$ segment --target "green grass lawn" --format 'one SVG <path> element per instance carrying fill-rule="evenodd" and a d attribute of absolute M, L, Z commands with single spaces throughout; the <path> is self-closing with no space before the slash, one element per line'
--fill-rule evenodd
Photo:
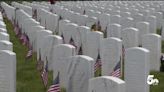
<path fill-rule="evenodd" d="M 46 92 L 46 90 L 48 89 L 44 88 L 40 75 L 39 71 L 37 71 L 36 66 L 36 54 L 34 54 L 32 58 L 30 60 L 26 61 L 25 62 L 25 57 L 28 49 L 20 43 L 19 39 L 16 36 L 13 30 L 14 29 L 10 21 L 5 18 L 4 17 L 5 24 L 6 22 L 8 32 L 10 36 L 10 40 L 13 44 L 13 48 L 15 53 L 16 53 L 17 57 L 17 92 Z M 151 91 L 149 92 L 164 92 L 164 91 L 162 91 L 164 88 L 164 73 L 158 72 L 151 72 L 151 74 L 155 75 L 155 78 L 159 79 L 159 85 L 151 86 Z M 49 73 L 49 86 L 52 82 L 52 73 L 53 72 Z M 162 42 L 162 48 L 164 46 L 164 42 Z M 65 92 L 64 89 L 62 89 L 62 92 Z M 163 52 L 164 52 L 163 48 L 162 51 Z"/>
<path fill-rule="evenodd" d="M 41 72 L 37 71 L 36 66 L 36 55 L 34 54 L 32 58 L 30 60 L 26 61 L 25 60 L 26 55 L 28 50 L 26 46 L 22 45 L 19 40 L 16 36 L 13 30 L 14 29 L 10 21 L 8 21 L 5 17 L 4 20 L 6 24 L 8 32 L 8 33 L 10 36 L 10 40 L 13 44 L 13 48 L 15 53 L 16 53 L 17 59 L 17 92 L 46 92 L 46 88 L 44 88 L 41 78 L 40 73 Z M 52 73 L 49 73 L 49 84 L 53 83 L 52 82 Z"/>

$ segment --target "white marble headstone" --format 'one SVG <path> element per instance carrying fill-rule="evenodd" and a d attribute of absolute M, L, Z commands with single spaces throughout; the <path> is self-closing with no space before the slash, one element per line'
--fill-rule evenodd
<path fill-rule="evenodd" d="M 121 25 L 119 24 L 109 24 L 107 28 L 107 37 L 112 37 L 121 38 Z"/>
<path fill-rule="evenodd" d="M 57 75 L 58 69 L 60 69 L 60 63 L 59 62 L 64 58 L 71 57 L 69 56 L 74 56 L 75 54 L 75 47 L 71 45 L 67 44 L 60 44 L 53 47 L 52 57 L 53 56 L 52 60 L 52 64 L 53 68 L 52 66 L 53 72 L 53 78 L 54 80 Z"/>
<path fill-rule="evenodd" d="M 150 33 L 156 33 L 157 28 L 156 23 L 156 16 L 147 16 L 146 19 L 147 22 L 149 22 L 150 27 L 149 25 L 150 31 Z"/>
<path fill-rule="evenodd" d="M 0 28 L 2 28 L 6 29 L 6 24 L 2 21 L 0 21 Z"/>
<path fill-rule="evenodd" d="M 125 54 L 125 59 L 124 66 L 125 64 L 124 71 L 124 76 L 126 84 L 126 90 L 127 88 L 126 92 L 149 92 L 149 85 L 147 83 L 147 78 L 149 74 L 149 70 L 150 64 L 149 59 L 150 61 L 150 55 L 149 50 L 148 50 L 144 48 L 137 47 L 134 47 L 126 49 Z"/>
<path fill-rule="evenodd" d="M 60 36 L 64 34 L 63 33 L 65 27 L 67 23 L 71 23 L 70 22 L 69 20 L 60 20 L 59 23 L 59 31 L 58 32 L 60 33 L 58 33 Z"/>
<path fill-rule="evenodd" d="M 32 26 L 32 27 L 28 29 L 31 30 L 27 33 L 30 35 L 28 35 L 30 42 L 31 46 L 32 44 L 33 50 L 33 51 L 37 51 L 37 32 L 39 32 L 45 29 L 43 26 Z"/>
<path fill-rule="evenodd" d="M 131 17 L 131 13 L 129 12 L 120 12 L 120 16 L 124 18 L 127 17 Z"/>
<path fill-rule="evenodd" d="M 67 61 L 66 61 L 68 64 L 66 73 L 68 73 L 64 76 L 66 76 L 66 91 L 69 92 L 79 92 L 80 89 L 80 92 L 88 92 L 89 80 L 89 79 L 94 77 L 94 60 L 91 58 L 87 56 L 82 55 L 79 55 L 71 57 L 71 59 L 70 59 Z"/>
<path fill-rule="evenodd" d="M 163 17 L 162 12 L 156 12 L 152 14 L 155 16 L 156 16 L 156 25 L 158 29 L 161 29 L 162 25 L 162 21 Z"/>
<path fill-rule="evenodd" d="M 142 47 L 143 47 L 149 50 L 150 52 L 150 70 L 159 71 L 160 69 L 160 63 L 161 49 L 161 36 L 157 34 L 147 34 L 143 36 L 142 39 Z"/>
<path fill-rule="evenodd" d="M 135 23 L 140 22 L 144 20 L 143 14 L 138 13 L 134 15 L 133 18 Z"/>
<path fill-rule="evenodd" d="M 86 39 L 87 37 L 86 44 L 85 44 L 87 48 L 87 53 L 85 55 L 92 57 L 94 60 L 97 60 L 98 55 L 100 52 L 100 43 L 103 38 L 103 33 L 98 31 L 92 31 L 88 33 Z"/>
<path fill-rule="evenodd" d="M 80 37 L 79 37 L 81 40 L 82 53 L 85 55 L 87 54 L 87 42 L 86 44 L 87 37 L 86 39 L 88 32 L 90 32 L 91 29 L 89 27 L 85 26 L 79 26 L 78 29 L 80 33 Z"/>
<path fill-rule="evenodd" d="M 124 17 L 126 18 L 121 18 L 120 24 L 122 27 L 122 29 L 129 27 L 134 27 L 134 19 L 130 17 Z"/>
<path fill-rule="evenodd" d="M 11 42 L 4 40 L 0 40 L 0 50 L 8 50 L 13 51 L 13 44 Z"/>
<path fill-rule="evenodd" d="M 75 31 L 77 31 L 78 25 L 74 23 L 67 23 L 67 25 L 65 26 L 63 31 L 64 41 L 66 44 L 69 44 L 73 33 Z"/>
<path fill-rule="evenodd" d="M 101 45 L 101 52 L 100 50 L 102 57 L 102 61 L 101 59 L 102 63 L 102 75 L 104 75 L 111 76 L 113 71 L 114 71 L 115 66 L 119 64 L 117 63 L 120 63 L 120 68 L 121 66 L 122 61 L 121 57 L 122 53 L 122 40 L 118 39 L 120 38 L 111 37 L 110 38 L 106 38 L 102 40 Z M 121 72 L 121 67 L 120 69 Z M 121 74 L 120 75 L 121 77 Z"/>
<path fill-rule="evenodd" d="M 43 60 L 44 46 L 43 48 L 44 43 L 44 39 L 43 41 L 44 37 L 45 37 L 49 35 L 52 35 L 52 31 L 48 30 L 40 30 L 42 31 L 38 31 L 36 36 L 37 38 L 36 42 L 37 44 L 37 59 L 38 61 L 41 54 L 41 60 Z"/>
<path fill-rule="evenodd" d="M 93 78 L 89 80 L 89 91 L 87 92 L 126 92 L 126 85 L 125 81 L 122 80 L 118 78 L 110 76 L 103 76 L 99 77 Z"/>
<path fill-rule="evenodd" d="M 0 32 L 0 40 L 5 40 L 9 41 L 9 37 L 8 33 L 2 32 Z"/>
<path fill-rule="evenodd" d="M 111 24 L 115 23 L 120 24 L 121 16 L 119 15 L 111 15 L 111 19 L 110 22 Z"/>
<path fill-rule="evenodd" d="M 149 32 L 149 23 L 147 22 L 138 22 L 136 23 L 136 27 L 139 31 L 138 40 L 139 45 L 142 45 L 142 39 L 143 35 L 150 33 Z"/>
<path fill-rule="evenodd" d="M 0 92 L 16 92 L 16 54 L 14 52 L 7 50 L 1 50 L 0 53 Z"/>
<path fill-rule="evenodd" d="M 138 29 L 131 27 L 130 28 L 126 28 L 121 31 L 121 35 L 123 42 L 124 47 L 127 48 L 134 47 L 138 46 L 138 33 L 139 33 Z"/>
<path fill-rule="evenodd" d="M 99 19 L 99 21 L 101 26 L 101 30 L 104 31 L 106 30 L 107 26 L 110 22 L 110 14 L 105 14 L 105 13 L 101 15 Z"/>
<path fill-rule="evenodd" d="M 57 32 L 58 25 L 59 17 L 59 16 L 55 14 L 49 13 L 48 16 L 48 18 L 46 18 L 47 28 L 53 32 L 53 33 Z"/>
<path fill-rule="evenodd" d="M 3 28 L 0 28 L 0 32 L 6 32 L 7 34 L 7 30 Z"/>
<path fill-rule="evenodd" d="M 86 24 L 86 26 L 88 26 L 90 28 L 95 24 L 99 23 L 98 22 L 98 18 L 96 17 L 88 17 Z"/>
<path fill-rule="evenodd" d="M 53 68 L 52 64 L 53 60 L 52 61 L 53 55 L 53 50 L 54 46 L 59 45 L 57 44 L 62 44 L 63 42 L 62 38 L 60 36 L 54 35 L 50 35 L 46 36 L 43 40 L 44 40 L 43 49 L 44 47 L 43 51 L 44 49 L 43 54 L 43 61 L 46 61 L 47 58 L 48 64 L 48 69 L 51 70 L 52 70 L 52 66 Z"/>

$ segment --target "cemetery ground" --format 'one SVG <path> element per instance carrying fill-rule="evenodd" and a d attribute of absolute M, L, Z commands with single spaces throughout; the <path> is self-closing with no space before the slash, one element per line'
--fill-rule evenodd
<path fill-rule="evenodd" d="M 36 54 L 34 53 L 31 59 L 27 60 L 25 60 L 26 55 L 28 50 L 27 47 L 26 47 L 20 43 L 19 39 L 17 38 L 13 30 L 15 30 L 14 29 L 10 21 L 5 18 L 4 19 L 4 20 L 6 24 L 8 32 L 10 36 L 10 41 L 13 43 L 13 47 L 15 54 L 16 52 L 17 58 L 17 90 L 16 92 L 46 92 L 47 89 L 45 88 L 44 87 L 40 76 L 40 72 L 36 70 Z M 159 84 L 157 85 L 151 86 L 150 92 L 163 92 L 164 84 L 164 73 L 160 72 L 151 72 L 151 74 L 155 75 L 155 79 L 156 77 L 159 81 Z M 51 84 L 52 80 L 52 72 L 49 72 L 49 85 Z M 162 42 L 162 52 L 164 52 L 164 42 Z M 62 92 L 66 92 L 64 91 L 62 90 Z"/>

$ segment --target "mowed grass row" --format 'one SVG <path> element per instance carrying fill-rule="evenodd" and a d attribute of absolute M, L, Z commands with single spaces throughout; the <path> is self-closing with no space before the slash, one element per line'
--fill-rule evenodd
<path fill-rule="evenodd" d="M 33 55 L 31 59 L 27 60 L 25 60 L 26 55 L 28 50 L 26 46 L 22 45 L 19 40 L 16 36 L 13 30 L 14 30 L 14 28 L 10 21 L 8 19 L 4 18 L 4 22 L 5 22 L 7 27 L 8 33 L 10 36 L 10 40 L 13 44 L 13 49 L 16 54 L 17 62 L 17 82 L 16 80 L 17 91 L 15 92 L 46 92 L 47 89 L 44 87 L 41 79 L 40 73 L 41 72 L 37 71 L 36 66 L 36 54 Z M 49 86 L 52 82 L 52 73 L 49 73 Z"/>
<path fill-rule="evenodd" d="M 26 55 L 28 50 L 26 46 L 22 45 L 19 40 L 16 36 L 13 30 L 14 30 L 13 26 L 9 20 L 5 18 L 4 19 L 4 20 L 6 24 L 8 32 L 8 33 L 10 36 L 10 40 L 13 44 L 13 48 L 15 53 L 16 53 L 17 57 L 17 92 L 46 92 L 47 88 L 44 88 L 40 75 L 40 73 L 36 68 L 36 55 L 35 53 L 31 59 L 26 61 L 25 58 Z M 163 92 L 164 86 L 164 73 L 160 72 L 151 72 L 151 74 L 155 75 L 155 78 L 159 79 L 159 85 L 157 85 L 151 86 L 150 92 Z M 52 82 L 52 73 L 53 72 L 49 73 L 49 86 Z M 162 42 L 162 49 L 164 49 L 164 42 Z M 62 92 L 64 92 L 63 90 L 62 88 Z"/>

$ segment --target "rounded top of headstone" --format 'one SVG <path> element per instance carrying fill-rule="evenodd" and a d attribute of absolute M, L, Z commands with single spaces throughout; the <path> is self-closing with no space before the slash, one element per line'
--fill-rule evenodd
<path fill-rule="evenodd" d="M 62 20 L 65 22 L 72 22 L 70 20 L 64 19 L 66 20 Z"/>
<path fill-rule="evenodd" d="M 144 16 L 142 15 L 144 14 L 138 13 L 135 15 Z"/>
<path fill-rule="evenodd" d="M 46 32 L 48 32 L 46 33 L 52 34 L 52 31 L 48 30 L 41 30 Z"/>
<path fill-rule="evenodd" d="M 0 21 L 0 25 L 5 26 L 6 26 L 4 22 L 2 21 Z"/>
<path fill-rule="evenodd" d="M 97 20 L 97 17 L 91 16 L 93 17 L 89 17 L 96 20 Z"/>
<path fill-rule="evenodd" d="M 158 11 L 158 12 L 153 13 L 155 14 L 162 14 L 162 12 Z"/>
<path fill-rule="evenodd" d="M 121 27 L 121 25 L 116 23 L 112 23 L 114 24 L 109 24 L 110 26 L 114 26 Z"/>
<path fill-rule="evenodd" d="M 111 15 L 107 13 L 103 13 L 102 16 L 103 17 L 109 17 Z"/>
<path fill-rule="evenodd" d="M 62 37 L 57 35 L 49 35 L 46 37 L 53 37 L 51 38 L 61 39 L 62 41 Z"/>
<path fill-rule="evenodd" d="M 97 31 L 93 31 L 93 33 L 103 35 L 103 32 Z"/>
<path fill-rule="evenodd" d="M 49 13 L 52 15 L 56 17 L 58 17 L 58 15 L 53 13 Z"/>
<path fill-rule="evenodd" d="M 120 18 L 122 16 L 118 15 L 111 15 L 111 17 L 119 17 Z"/>
<path fill-rule="evenodd" d="M 8 31 L 4 28 L 0 28 L 0 32 L 6 32 Z"/>
<path fill-rule="evenodd" d="M 0 40 L 0 42 L 1 42 L 7 45 L 11 45 L 13 44 L 9 41 L 5 40 Z"/>
<path fill-rule="evenodd" d="M 132 21 L 134 19 L 131 17 L 127 17 L 124 19 L 127 19 Z"/>
<path fill-rule="evenodd" d="M 125 28 L 121 31 L 140 31 L 136 28 L 132 27 L 128 27 L 126 28 Z"/>
<path fill-rule="evenodd" d="M 7 36 L 9 36 L 8 33 L 2 32 L 0 32 L 0 34 Z"/>
<path fill-rule="evenodd" d="M 109 80 L 114 82 L 118 84 L 125 84 L 125 81 L 122 80 L 116 77 L 110 76 L 100 76 L 102 77 L 98 77 L 90 79 L 90 81 L 95 80 L 95 81 L 98 80 L 102 79 L 106 81 Z"/>
<path fill-rule="evenodd" d="M 133 51 L 131 50 L 138 51 L 143 51 L 147 53 L 149 53 L 149 50 L 145 48 L 139 47 L 132 47 L 125 50 L 127 51 L 125 52 L 129 51 Z"/>
<path fill-rule="evenodd" d="M 0 50 L 0 54 L 4 53 L 10 55 L 17 55 L 13 52 L 8 50 Z"/>
<path fill-rule="evenodd" d="M 152 15 L 148 16 L 147 15 L 147 20 L 152 19 L 156 19 L 156 16 Z"/>
<path fill-rule="evenodd" d="M 155 33 L 150 33 L 148 34 L 143 35 L 146 36 L 151 36 L 161 38 L 161 36 Z"/>
<path fill-rule="evenodd" d="M 90 30 L 90 28 L 86 26 L 79 26 L 79 28 L 82 28 Z"/>
<path fill-rule="evenodd" d="M 149 25 L 149 22 L 143 21 L 139 21 L 141 22 L 137 22 L 137 26 L 138 24 L 143 25 L 145 25 L 143 24 Z"/>
<path fill-rule="evenodd" d="M 68 23 L 65 25 L 72 26 L 73 26 L 77 27 L 78 25 L 74 23 Z"/>
<path fill-rule="evenodd" d="M 54 46 L 57 47 L 65 47 L 68 48 L 66 47 L 70 48 L 74 48 L 74 49 L 76 48 L 72 45 L 68 44 L 61 44 Z"/>
<path fill-rule="evenodd" d="M 114 37 L 109 37 L 104 39 L 110 40 L 114 40 L 120 42 L 122 42 L 122 40 L 118 38 Z"/>
<path fill-rule="evenodd" d="M 76 55 L 72 57 L 76 57 L 86 59 L 89 61 L 93 61 L 94 63 L 94 59 L 88 56 L 84 55 Z"/>

